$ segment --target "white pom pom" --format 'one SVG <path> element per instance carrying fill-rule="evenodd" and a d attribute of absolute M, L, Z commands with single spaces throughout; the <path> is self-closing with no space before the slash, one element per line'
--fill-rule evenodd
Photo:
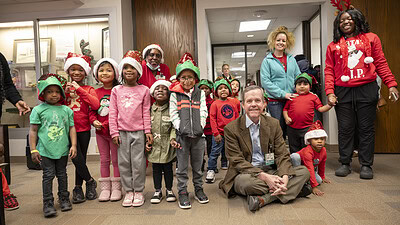
<path fill-rule="evenodd" d="M 364 63 L 368 64 L 373 62 L 375 60 L 371 57 L 365 57 L 364 62 Z"/>
<path fill-rule="evenodd" d="M 348 76 L 342 75 L 341 78 L 342 82 L 348 82 L 350 79 L 350 77 Z"/>

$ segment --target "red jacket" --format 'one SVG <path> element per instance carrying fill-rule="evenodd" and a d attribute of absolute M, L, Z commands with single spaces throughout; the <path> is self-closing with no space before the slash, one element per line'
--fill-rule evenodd
<path fill-rule="evenodd" d="M 373 33 L 367 33 L 365 34 L 360 34 L 354 37 L 346 39 L 343 36 L 338 43 L 332 42 L 328 45 L 326 55 L 326 64 L 324 72 L 325 74 L 325 90 L 327 95 L 333 93 L 334 93 L 334 86 L 353 87 L 360 86 L 375 81 L 378 74 L 389 88 L 397 85 L 395 78 L 388 66 L 387 62 L 384 55 L 379 37 Z M 373 63 L 367 63 L 363 60 L 367 57 L 373 57 Z M 348 76 L 349 80 L 343 79 L 342 76 Z M 353 54 L 349 54 L 349 50 L 355 50 Z"/>
<path fill-rule="evenodd" d="M 228 98 L 224 101 L 217 99 L 212 103 L 210 111 L 210 120 L 211 124 L 212 132 L 215 137 L 219 135 L 224 135 L 224 128 L 227 124 L 236 119 L 239 117 L 240 109 L 240 103 L 234 99 Z"/>

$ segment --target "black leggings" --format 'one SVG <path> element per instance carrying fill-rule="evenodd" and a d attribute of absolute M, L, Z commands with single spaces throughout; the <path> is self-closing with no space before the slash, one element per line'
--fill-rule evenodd
<path fill-rule="evenodd" d="M 154 163 L 152 164 L 153 172 L 153 177 L 154 187 L 156 190 L 160 190 L 162 186 L 162 172 L 164 172 L 164 178 L 167 190 L 172 190 L 173 180 L 173 174 L 172 161 L 168 163 Z"/>
<path fill-rule="evenodd" d="M 83 184 L 83 180 L 88 181 L 91 179 L 91 175 L 86 164 L 87 152 L 91 134 L 90 135 L 90 131 L 84 131 L 82 132 L 77 132 L 77 153 L 76 157 L 72 160 L 75 166 L 75 184 L 76 186 L 80 186 Z"/>

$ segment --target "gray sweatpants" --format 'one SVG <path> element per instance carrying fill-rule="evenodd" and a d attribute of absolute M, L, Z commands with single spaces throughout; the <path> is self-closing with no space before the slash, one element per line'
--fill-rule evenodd
<path fill-rule="evenodd" d="M 182 149 L 177 149 L 177 153 L 178 169 L 176 173 L 178 184 L 177 183 L 178 192 L 185 191 L 187 192 L 188 170 L 189 158 L 190 156 L 190 162 L 192 169 L 193 178 L 193 182 L 195 190 L 202 189 L 203 182 L 202 178 L 204 173 L 201 170 L 205 148 L 205 139 L 202 137 L 191 138 L 187 137 L 177 137 L 177 141 L 181 144 Z"/>
<path fill-rule="evenodd" d="M 122 186 L 126 192 L 142 192 L 145 186 L 146 170 L 145 143 L 144 131 L 119 131 L 121 141 L 120 145 L 118 149 L 118 166 L 119 168 Z"/>

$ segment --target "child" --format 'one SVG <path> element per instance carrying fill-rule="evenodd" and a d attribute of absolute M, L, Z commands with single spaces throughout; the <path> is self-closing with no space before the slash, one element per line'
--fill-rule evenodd
<path fill-rule="evenodd" d="M 206 100 L 206 104 L 208 111 L 208 115 L 206 120 L 206 124 L 204 128 L 204 134 L 206 138 L 207 155 L 209 158 L 211 153 L 212 139 L 212 134 L 210 120 L 210 116 L 209 114 L 211 105 L 214 101 L 211 95 L 213 87 L 213 83 L 210 81 L 206 79 L 202 79 L 198 84 L 198 88 L 205 92 Z M 205 160 L 203 157 L 202 172 L 204 171 Z"/>
<path fill-rule="evenodd" d="M 204 204 L 209 202 L 208 198 L 205 194 L 202 187 L 203 183 L 201 169 L 204 152 L 205 142 L 202 136 L 208 113 L 205 99 L 205 93 L 195 86 L 195 83 L 199 82 L 200 73 L 199 69 L 194 62 L 190 53 L 185 53 L 180 60 L 176 68 L 177 80 L 180 81 L 172 84 L 170 88 L 171 92 L 170 101 L 170 117 L 175 129 L 177 133 L 177 142 L 181 144 L 182 149 L 177 149 L 177 159 L 179 163 L 178 169 L 176 175 L 178 183 L 177 187 L 179 196 L 179 207 L 183 209 L 188 209 L 192 207 L 189 199 L 189 195 L 187 191 L 188 171 L 189 156 L 191 164 L 193 176 L 193 180 L 195 191 L 195 198 L 199 203 Z"/>
<path fill-rule="evenodd" d="M 177 75 L 172 75 L 170 78 L 170 82 L 173 83 L 175 83 L 177 81 L 176 76 Z"/>
<path fill-rule="evenodd" d="M 70 77 L 72 81 L 67 83 L 65 91 L 67 100 L 67 106 L 73 110 L 74 114 L 74 119 L 77 135 L 77 156 L 72 161 L 75 166 L 75 187 L 73 190 L 73 199 L 72 201 L 74 204 L 81 203 L 87 200 L 93 200 L 97 198 L 97 194 L 96 189 L 97 185 L 96 181 L 92 177 L 86 164 L 87 151 L 90 139 L 90 133 L 91 125 L 95 119 L 95 115 L 89 116 L 91 110 L 97 110 L 99 107 L 99 101 L 93 87 L 83 84 L 86 77 L 90 72 L 90 58 L 79 54 L 69 53 L 64 66 L 64 70 Z M 86 180 L 86 199 L 82 188 L 83 180 Z"/>
<path fill-rule="evenodd" d="M 287 131 L 289 143 L 290 153 L 294 153 L 298 151 L 305 146 L 304 139 L 304 135 L 307 131 L 313 122 L 314 114 L 314 109 L 316 109 L 320 112 L 326 112 L 332 108 L 332 106 L 327 104 L 323 106 L 317 95 L 311 92 L 310 91 L 312 79 L 307 73 L 302 73 L 296 77 L 295 82 L 295 88 L 297 93 L 297 97 L 293 98 L 291 101 L 287 101 L 283 110 L 283 114 L 285 121 L 288 126 Z"/>
<path fill-rule="evenodd" d="M 138 207 L 143 205 L 145 200 L 143 193 L 145 185 L 146 171 L 145 140 L 148 145 L 152 144 L 152 140 L 150 114 L 150 99 L 149 88 L 143 85 L 137 83 L 142 73 L 141 59 L 140 52 L 136 51 L 128 51 L 120 63 L 118 68 L 124 84 L 117 86 L 112 89 L 110 104 L 109 122 L 110 128 L 110 133 L 114 143 L 118 146 L 118 164 L 121 176 L 122 185 L 126 194 L 121 206 L 128 207 L 132 206 Z"/>
<path fill-rule="evenodd" d="M 1 179 L 3 190 L 3 197 L 4 209 L 9 211 L 14 210 L 19 208 L 19 205 L 15 195 L 13 195 L 10 191 L 6 178 L 1 168 L 0 167 Z"/>
<path fill-rule="evenodd" d="M 153 171 L 153 178 L 155 193 L 151 199 L 151 203 L 160 203 L 162 199 L 162 194 L 161 190 L 162 184 L 162 177 L 164 173 L 164 177 L 166 188 L 166 202 L 173 202 L 177 200 L 172 190 L 173 180 L 173 160 L 176 156 L 176 150 L 174 149 L 180 147 L 176 140 L 176 134 L 171 122 L 169 114 L 169 87 L 171 83 L 165 80 L 158 80 L 150 87 L 150 94 L 155 98 L 155 102 L 152 106 L 151 111 L 151 119 L 152 133 L 154 138 L 152 146 L 147 147 L 147 160 L 152 163 Z"/>
<path fill-rule="evenodd" d="M 239 80 L 235 78 L 236 79 L 233 79 L 230 81 L 232 90 L 232 97 L 236 98 L 237 100 L 239 97 L 240 86 L 240 82 Z"/>
<path fill-rule="evenodd" d="M 54 199 L 52 191 L 53 187 L 53 179 L 57 175 L 58 183 L 58 194 L 61 211 L 67 211 L 73 209 L 69 198 L 68 185 L 68 181 L 66 169 L 69 155 L 71 159 L 75 158 L 77 151 L 77 140 L 76 131 L 74 126 L 73 111 L 65 105 L 61 105 L 65 98 L 63 87 L 61 83 L 66 83 L 66 80 L 62 77 L 54 74 L 42 75 L 38 82 L 38 97 L 43 103 L 33 108 L 30 118 L 31 127 L 29 133 L 30 147 L 33 161 L 37 163 L 41 163 L 43 170 L 42 188 L 43 192 L 43 211 L 45 217 L 51 217 L 57 214 L 54 204 Z M 39 138 L 39 142 L 37 144 L 37 138 Z"/>
<path fill-rule="evenodd" d="M 226 125 L 230 122 L 234 120 L 239 117 L 240 107 L 240 103 L 229 97 L 233 94 L 229 82 L 225 79 L 221 79 L 215 83 L 215 95 L 217 98 L 211 106 L 210 113 L 210 118 L 212 131 L 213 135 L 212 140 L 212 148 L 210 156 L 208 160 L 208 169 L 206 179 L 207 183 L 215 183 L 215 170 L 217 167 L 217 159 L 220 154 L 225 154 L 224 149 L 224 135 L 223 130 Z"/>
<path fill-rule="evenodd" d="M 100 107 L 95 115 L 97 119 L 93 123 L 93 125 L 96 129 L 96 138 L 100 156 L 100 171 L 101 177 L 99 181 L 101 192 L 98 199 L 102 202 L 105 201 L 116 201 L 120 200 L 122 196 L 121 191 L 120 174 L 118 166 L 117 152 L 118 146 L 113 143 L 110 134 L 108 117 L 109 113 L 110 97 L 112 88 L 119 84 L 118 79 L 118 64 L 112 58 L 104 58 L 99 60 L 94 67 L 94 73 L 95 79 L 103 84 L 103 86 L 95 90 L 100 102 Z M 110 159 L 112 160 L 113 172 L 114 177 L 110 178 Z"/>
<path fill-rule="evenodd" d="M 291 153 L 291 158 L 293 166 L 297 166 L 302 165 L 306 166 L 310 173 L 310 181 L 312 189 L 312 193 L 318 196 L 325 194 L 316 187 L 322 183 L 331 183 L 325 176 L 325 165 L 327 157 L 325 146 L 325 143 L 327 136 L 326 132 L 324 130 L 320 121 L 315 121 L 312 125 L 304 137 L 305 142 L 307 146 L 296 153 Z"/>

